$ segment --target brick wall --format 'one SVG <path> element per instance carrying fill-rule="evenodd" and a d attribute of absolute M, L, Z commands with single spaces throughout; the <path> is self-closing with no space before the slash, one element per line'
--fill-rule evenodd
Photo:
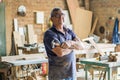
<path fill-rule="evenodd" d="M 38 35 L 38 41 L 41 42 L 42 42 L 43 35 L 44 33 L 40 30 L 42 30 L 42 26 L 35 23 L 35 11 L 44 11 L 45 13 L 45 29 L 47 28 L 47 24 L 49 19 L 49 15 L 52 8 L 55 7 L 60 7 L 64 9 L 68 9 L 67 8 L 66 0 L 3 0 L 4 3 L 5 1 L 6 7 L 6 35 L 7 35 L 6 39 L 7 49 L 7 55 L 10 51 L 11 47 L 11 37 L 13 25 L 13 19 L 16 18 L 18 19 L 18 25 L 21 27 L 26 26 L 28 24 L 33 24 L 34 26 L 35 33 Z M 110 24 L 106 25 L 107 21 L 108 23 L 109 17 L 113 17 L 116 18 L 116 17 L 120 18 L 120 16 L 117 11 L 119 9 L 120 4 L 119 0 L 85 0 L 87 1 L 82 0 L 78 0 L 80 5 L 82 5 L 83 8 L 85 6 L 84 2 L 89 2 L 85 4 L 91 6 L 89 7 L 92 12 L 93 10 L 93 18 L 98 17 L 98 21 L 97 26 L 95 31 L 95 35 L 96 34 L 100 36 L 102 37 L 100 38 L 104 38 L 104 34 L 101 34 L 99 31 L 100 26 L 104 26 L 105 29 L 109 28 L 110 30 L 110 35 L 109 39 L 111 39 L 112 32 L 114 25 L 113 27 L 114 23 L 114 20 L 112 20 Z M 19 5 L 23 5 L 26 6 L 27 12 L 26 16 L 24 17 L 18 16 L 17 13 L 17 9 Z"/>
<path fill-rule="evenodd" d="M 94 17 L 98 17 L 98 23 L 96 28 L 95 33 L 96 34 L 100 36 L 102 37 L 100 38 L 104 38 L 104 34 L 101 34 L 99 30 L 100 26 L 104 26 L 106 31 L 107 30 L 109 29 L 110 33 L 110 34 L 108 38 L 110 41 L 112 37 L 113 26 L 114 28 L 114 23 L 115 19 L 109 20 L 110 17 L 115 18 L 117 17 L 120 18 L 120 14 L 118 14 L 118 9 L 120 9 L 120 0 L 90 0 L 90 8 L 93 12 Z M 108 23 L 107 25 L 105 24 Z"/>
<path fill-rule="evenodd" d="M 19 27 L 24 27 L 28 24 L 33 24 L 34 26 L 35 33 L 36 33 L 38 37 L 38 41 L 39 43 L 42 42 L 43 35 L 44 33 L 40 30 L 42 30 L 42 26 L 35 23 L 35 11 L 44 11 L 45 15 L 45 22 L 44 26 L 46 30 L 49 18 L 50 10 L 51 12 L 52 8 L 57 7 L 61 7 L 63 9 L 67 9 L 67 5 L 65 0 L 3 0 L 4 4 L 5 2 L 6 8 L 6 36 L 7 52 L 7 56 L 10 52 L 11 46 L 11 40 L 13 25 L 13 19 L 16 18 L 18 19 L 18 23 Z M 20 5 L 22 5 L 26 6 L 27 12 L 26 11 L 26 15 L 25 17 L 19 16 L 17 14 L 17 10 Z"/>

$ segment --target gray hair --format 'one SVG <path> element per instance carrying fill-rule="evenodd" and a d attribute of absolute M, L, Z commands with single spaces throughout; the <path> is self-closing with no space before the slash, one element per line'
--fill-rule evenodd
<path fill-rule="evenodd" d="M 51 17 L 55 16 L 54 15 L 54 12 L 61 10 L 62 12 L 62 9 L 57 7 L 55 8 L 53 8 L 51 12 Z"/>

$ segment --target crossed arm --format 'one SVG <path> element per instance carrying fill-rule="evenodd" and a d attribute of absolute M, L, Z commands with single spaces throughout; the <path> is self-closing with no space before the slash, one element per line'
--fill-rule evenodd
<path fill-rule="evenodd" d="M 83 49 L 82 44 L 81 46 L 81 41 L 77 38 L 73 39 L 75 40 L 69 40 L 64 42 L 60 45 L 58 45 L 54 48 L 52 50 L 57 56 L 61 57 L 68 54 L 74 49 L 80 50 Z"/>

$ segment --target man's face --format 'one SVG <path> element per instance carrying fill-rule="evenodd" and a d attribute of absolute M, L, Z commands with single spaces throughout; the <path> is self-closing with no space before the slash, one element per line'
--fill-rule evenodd
<path fill-rule="evenodd" d="M 52 17 L 51 18 L 52 21 L 55 26 L 58 26 L 63 25 L 64 19 L 64 15 L 62 11 L 60 10 L 58 11 L 56 11 L 54 12 Z"/>

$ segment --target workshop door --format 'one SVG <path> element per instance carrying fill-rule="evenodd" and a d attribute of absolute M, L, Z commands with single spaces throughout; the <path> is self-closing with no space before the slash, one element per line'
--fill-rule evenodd
<path fill-rule="evenodd" d="M 6 54 L 6 33 L 5 20 L 5 4 L 4 3 L 0 3 L 0 56 L 5 56 Z"/>

